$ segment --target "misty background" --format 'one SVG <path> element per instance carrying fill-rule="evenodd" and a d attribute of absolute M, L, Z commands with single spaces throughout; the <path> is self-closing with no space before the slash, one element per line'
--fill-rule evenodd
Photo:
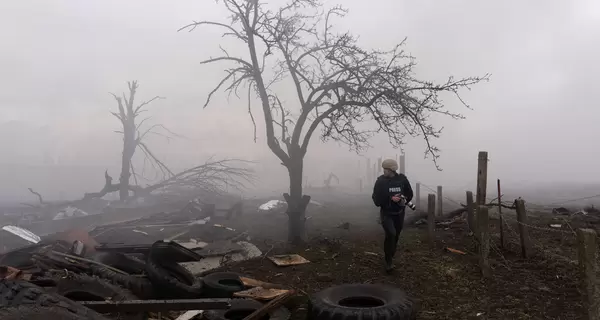
<path fill-rule="evenodd" d="M 219 43 L 233 54 L 245 55 L 244 47 L 221 39 L 221 29 L 205 27 L 190 33 L 176 30 L 194 20 L 227 20 L 227 12 L 213 1 L 183 0 L 172 2 L 152 0 L 115 1 L 25 0 L 0 3 L 0 151 L 0 202 L 36 201 L 26 188 L 33 187 L 49 200 L 80 198 L 84 192 L 102 189 L 105 169 L 118 180 L 122 142 L 118 120 L 109 113 L 118 107 L 109 92 L 119 94 L 127 90 L 127 81 L 139 80 L 138 102 L 157 96 L 167 97 L 149 106 L 153 123 L 161 123 L 182 137 L 168 140 L 156 135 L 147 141 L 156 155 L 175 171 L 206 161 L 210 156 L 255 160 L 259 182 L 249 193 L 280 193 L 288 188 L 288 173 L 266 146 L 264 128 L 258 120 L 258 141 L 254 143 L 252 126 L 244 100 L 219 92 L 207 108 L 202 108 L 207 95 L 217 84 L 226 65 L 199 65 L 200 61 L 219 54 Z M 447 100 L 449 109 L 463 113 L 467 120 L 457 121 L 434 119 L 444 130 L 442 138 L 435 142 L 441 150 L 439 163 L 443 170 L 438 172 L 430 159 L 423 159 L 425 145 L 421 138 L 408 139 L 405 146 L 407 174 L 412 183 L 419 181 L 431 186 L 440 185 L 459 194 L 475 189 L 477 156 L 479 150 L 489 151 L 488 190 L 494 190 L 496 177 L 501 179 L 506 194 L 538 193 L 557 200 L 600 193 L 599 149 L 592 143 L 600 136 L 600 116 L 595 91 L 600 67 L 596 60 L 600 53 L 600 3 L 592 0 L 566 1 L 551 0 L 486 2 L 470 1 L 337 0 L 325 2 L 329 6 L 341 3 L 350 10 L 346 18 L 336 22 L 336 28 L 358 34 L 363 47 L 389 49 L 407 36 L 406 50 L 417 58 L 417 78 L 442 81 L 449 76 L 463 77 L 492 74 L 491 80 L 462 94 L 473 110 L 465 109 L 457 100 Z M 311 142 L 304 166 L 309 185 L 321 185 L 331 171 L 340 177 L 340 184 L 353 186 L 364 173 L 365 158 L 391 157 L 401 152 L 390 147 L 385 134 L 372 139 L 372 148 L 360 156 L 335 143 L 322 143 L 316 135 Z M 280 95 L 291 102 L 296 97 L 292 86 Z"/>

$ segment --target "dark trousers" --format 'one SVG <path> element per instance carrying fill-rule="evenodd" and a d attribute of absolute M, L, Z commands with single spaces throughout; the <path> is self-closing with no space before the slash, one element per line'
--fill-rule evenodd
<path fill-rule="evenodd" d="M 386 263 L 391 264 L 393 260 L 397 247 L 398 240 L 403 227 L 405 212 L 403 211 L 397 214 L 391 214 L 381 213 L 381 222 L 385 233 L 384 248 L 385 259 Z"/>

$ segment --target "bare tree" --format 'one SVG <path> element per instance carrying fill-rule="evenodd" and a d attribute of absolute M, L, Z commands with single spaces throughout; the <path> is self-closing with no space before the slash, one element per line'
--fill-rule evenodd
<path fill-rule="evenodd" d="M 118 112 L 110 112 L 122 123 L 122 131 L 117 131 L 123 135 L 123 147 L 121 169 L 119 184 L 119 195 L 122 202 L 129 196 L 130 186 L 129 182 L 133 172 L 135 174 L 132 160 L 135 153 L 138 148 L 144 153 L 145 157 L 154 163 L 159 170 L 166 174 L 173 175 L 169 168 L 153 154 L 143 140 L 149 134 L 156 133 L 155 129 L 161 128 L 166 130 L 165 127 L 159 124 L 152 125 L 145 129 L 141 128 L 150 117 L 147 117 L 140 120 L 139 118 L 142 113 L 147 111 L 146 107 L 155 100 L 164 98 L 156 96 L 149 100 L 140 103 L 136 105 L 135 98 L 138 87 L 137 81 L 128 82 L 129 95 L 123 93 L 121 97 L 113 94 L 118 106 Z M 107 178 L 107 182 L 106 187 L 111 185 L 106 174 Z"/>
<path fill-rule="evenodd" d="M 439 94 L 445 92 L 453 94 L 467 107 L 459 95 L 459 90 L 488 79 L 488 75 L 458 79 L 451 77 L 445 82 L 437 83 L 417 79 L 412 71 L 416 60 L 403 51 L 404 40 L 388 51 L 362 49 L 350 33 L 336 33 L 331 25 L 333 17 L 344 17 L 346 10 L 338 6 L 325 11 L 320 0 L 293 0 L 275 10 L 260 0 L 218 0 L 231 14 L 229 22 L 209 21 L 195 22 L 180 29 L 190 31 L 201 25 L 217 26 L 225 30 L 223 35 L 244 43 L 247 48 L 246 57 L 232 56 L 222 47 L 223 55 L 206 60 L 204 64 L 221 62 L 230 63 L 225 76 L 208 96 L 205 107 L 215 92 L 221 89 L 234 93 L 245 86 L 248 96 L 248 111 L 254 124 L 250 100 L 253 92 L 259 97 L 266 126 L 267 145 L 289 171 L 290 193 L 284 195 L 288 204 L 289 226 L 289 241 L 300 243 L 305 235 L 305 209 L 311 198 L 302 194 L 303 160 L 314 132 L 321 126 L 321 138 L 345 143 L 358 152 L 370 147 L 367 140 L 377 132 L 386 132 L 393 147 L 401 147 L 406 135 L 423 137 L 426 145 L 425 156 L 431 156 L 437 168 L 438 150 L 431 141 L 440 135 L 441 130 L 430 124 L 428 119 L 431 114 L 440 114 L 455 119 L 463 118 L 462 114 L 450 112 L 439 99 Z M 297 101 L 287 102 L 276 91 L 277 84 L 285 78 L 294 84 Z M 373 129 L 363 123 L 371 120 L 377 124 Z M 269 67 L 272 71 L 264 72 Z"/>

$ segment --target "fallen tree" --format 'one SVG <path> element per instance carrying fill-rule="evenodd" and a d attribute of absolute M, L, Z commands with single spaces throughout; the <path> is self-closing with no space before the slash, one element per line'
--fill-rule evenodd
<path fill-rule="evenodd" d="M 252 162 L 248 161 L 235 159 L 225 159 L 223 160 L 210 160 L 201 165 L 184 170 L 169 177 L 157 183 L 148 185 L 144 187 L 137 185 L 128 185 L 128 189 L 134 193 L 133 198 L 136 198 L 149 195 L 154 191 L 162 190 L 167 191 L 173 188 L 179 187 L 183 188 L 188 187 L 216 194 L 223 194 L 232 190 L 239 191 L 245 188 L 246 184 L 254 182 L 254 171 L 246 166 Z M 112 184 L 112 177 L 105 171 L 105 184 L 101 191 L 93 193 L 86 193 L 83 199 L 89 199 L 102 197 L 109 193 L 119 191 L 121 186 L 120 183 L 116 184 Z"/>

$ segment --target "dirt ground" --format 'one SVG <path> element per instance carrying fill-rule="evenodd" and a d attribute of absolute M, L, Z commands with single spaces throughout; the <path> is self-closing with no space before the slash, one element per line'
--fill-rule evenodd
<path fill-rule="evenodd" d="M 305 296 L 292 305 L 294 319 L 305 319 L 306 295 L 335 284 L 348 283 L 383 283 L 394 284 L 402 288 L 418 302 L 419 319 L 583 319 L 582 299 L 577 287 L 578 283 L 577 265 L 542 255 L 527 259 L 521 259 L 518 250 L 509 245 L 506 250 L 499 249 L 499 239 L 494 235 L 491 255 L 492 277 L 484 280 L 480 275 L 473 239 L 468 234 L 466 223 L 458 222 L 445 229 L 437 229 L 435 249 L 428 245 L 425 228 L 407 227 L 402 235 L 401 244 L 396 261 L 397 271 L 389 276 L 382 270 L 382 231 L 377 223 L 377 212 L 365 201 L 354 201 L 343 205 L 328 205 L 311 209 L 307 223 L 309 230 L 309 243 L 304 247 L 286 248 L 283 241 L 286 231 L 286 215 L 259 216 L 249 212 L 235 222 L 238 228 L 248 230 L 253 237 L 253 242 L 269 253 L 297 253 L 310 260 L 310 264 L 284 268 L 274 266 L 268 259 L 261 258 L 236 264 L 226 269 L 262 280 L 292 286 Z M 542 236 L 534 234 L 535 241 L 551 245 L 558 241 L 566 246 L 573 244 L 561 234 L 561 240 L 555 239 L 553 233 L 545 240 Z M 464 251 L 467 255 L 445 252 L 445 246 Z M 493 232 L 498 230 L 498 220 L 491 219 Z M 348 230 L 337 227 L 346 222 L 351 223 Z"/>

